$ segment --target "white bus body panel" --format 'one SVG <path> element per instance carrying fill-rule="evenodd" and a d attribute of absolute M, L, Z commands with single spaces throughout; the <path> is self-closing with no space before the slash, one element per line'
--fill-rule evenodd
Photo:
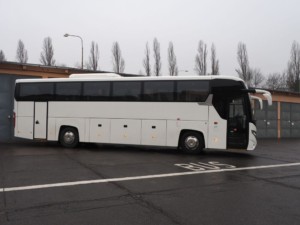
<path fill-rule="evenodd" d="M 112 120 L 111 121 L 111 135 L 110 133 L 111 139 L 111 143 L 122 144 L 136 144 L 136 145 L 140 144 L 141 138 L 141 120 L 121 119 L 114 119 Z"/>
<path fill-rule="evenodd" d="M 41 139 L 46 139 L 47 135 L 47 102 L 35 102 L 34 112 L 35 110 L 34 117 L 34 138 Z"/>
<path fill-rule="evenodd" d="M 142 137 L 141 144 L 144 145 L 161 146 L 165 146 L 166 144 L 166 140 L 167 124 L 166 120 L 143 120 L 142 123 Z"/>
<path fill-rule="evenodd" d="M 121 119 L 142 119 L 157 120 L 155 119 L 164 120 L 173 120 L 202 121 L 208 121 L 208 105 L 200 105 L 197 103 L 189 103 L 151 102 L 49 102 L 49 118 L 98 118 Z"/>
<path fill-rule="evenodd" d="M 47 137 L 49 141 L 57 141 L 58 139 L 58 134 L 59 136 L 58 132 L 60 132 L 56 130 L 56 118 L 48 118 L 48 137 Z"/>
<path fill-rule="evenodd" d="M 49 115 L 48 126 L 48 140 L 58 140 L 59 132 L 61 126 L 72 126 L 78 129 L 81 142 L 112 143 L 152 145 L 177 147 L 181 130 L 194 130 L 202 132 L 206 143 L 207 143 L 208 116 L 208 106 L 195 103 L 145 102 L 49 102 L 48 115 Z M 98 127 L 101 121 L 104 127 Z M 156 130 L 151 128 L 156 125 Z M 127 130 L 123 127 L 127 124 Z M 151 126 L 149 131 L 147 126 Z"/>
<path fill-rule="evenodd" d="M 32 102 L 15 102 L 16 123 L 15 134 L 16 137 L 24 138 L 29 139 L 33 139 L 33 123 L 34 107 L 34 103 Z"/>
<path fill-rule="evenodd" d="M 90 137 L 89 142 L 98 143 L 110 143 L 110 133 L 111 135 L 110 126 L 110 120 L 108 119 L 90 119 L 90 125 L 89 123 L 90 131 Z"/>
<path fill-rule="evenodd" d="M 221 118 L 218 113 L 213 106 L 210 106 L 209 109 L 209 119 L 208 138 L 208 148 L 222 149 L 226 149 L 227 137 L 227 121 Z"/>

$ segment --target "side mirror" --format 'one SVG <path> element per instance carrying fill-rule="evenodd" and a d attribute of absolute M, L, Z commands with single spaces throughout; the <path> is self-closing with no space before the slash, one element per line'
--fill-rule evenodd
<path fill-rule="evenodd" d="M 255 92 L 258 93 L 262 94 L 266 99 L 268 103 L 269 106 L 273 105 L 272 104 L 272 97 L 270 92 L 263 90 L 259 89 L 255 89 Z"/>
<path fill-rule="evenodd" d="M 256 100 L 258 101 L 260 106 L 260 110 L 264 109 L 263 108 L 263 104 L 262 99 L 256 96 L 251 96 L 251 99 Z"/>

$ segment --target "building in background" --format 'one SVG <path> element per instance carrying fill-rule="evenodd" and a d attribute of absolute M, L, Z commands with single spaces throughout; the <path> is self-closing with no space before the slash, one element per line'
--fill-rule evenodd
<path fill-rule="evenodd" d="M 268 90 L 272 93 L 273 102 L 272 106 L 267 106 L 267 102 L 265 100 L 263 106 L 263 110 L 258 110 L 258 104 L 255 104 L 255 115 L 257 127 L 257 134 L 259 138 L 300 138 L 300 93 L 289 92 L 285 91 L 272 91 Z"/>

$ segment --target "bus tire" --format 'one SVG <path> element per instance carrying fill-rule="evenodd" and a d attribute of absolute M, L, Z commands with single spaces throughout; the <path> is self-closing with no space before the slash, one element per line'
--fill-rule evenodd
<path fill-rule="evenodd" d="M 60 144 L 64 147 L 71 148 L 73 148 L 77 146 L 79 142 L 79 137 L 77 129 L 72 127 L 65 127 L 60 130 L 59 140 Z"/>
<path fill-rule="evenodd" d="M 192 131 L 187 131 L 183 133 L 180 138 L 180 149 L 187 153 L 196 154 L 202 152 L 204 147 L 204 140 L 202 134 Z"/>

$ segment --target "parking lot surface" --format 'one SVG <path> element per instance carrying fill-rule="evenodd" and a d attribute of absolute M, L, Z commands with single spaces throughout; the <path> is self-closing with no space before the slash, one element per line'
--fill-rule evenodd
<path fill-rule="evenodd" d="M 102 224 L 107 225 L 160 224 L 164 225 L 171 224 L 194 225 L 205 224 L 287 224 L 291 225 L 300 223 L 300 140 L 259 140 L 259 145 L 254 152 L 207 150 L 201 155 L 190 155 L 169 149 L 141 148 L 130 146 L 92 145 L 82 145 L 75 149 L 66 149 L 55 143 L 34 143 L 0 144 L 0 224 L 37 224 Z"/>

